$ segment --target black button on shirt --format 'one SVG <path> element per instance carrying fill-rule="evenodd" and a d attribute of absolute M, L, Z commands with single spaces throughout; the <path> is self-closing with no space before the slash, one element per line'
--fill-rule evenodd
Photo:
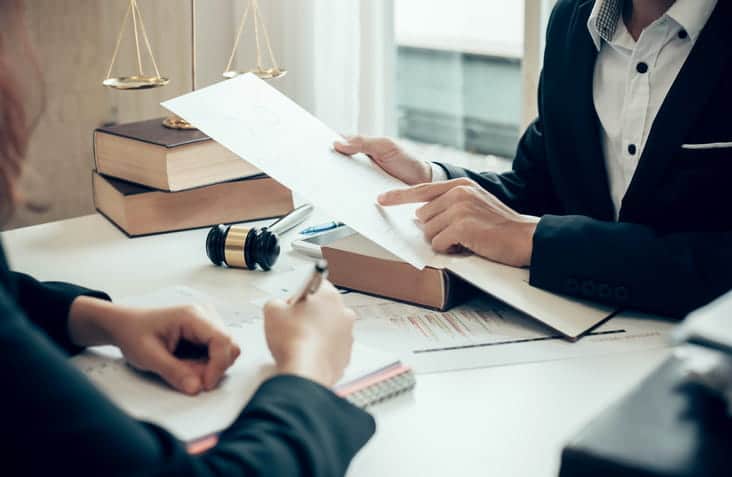
<path fill-rule="evenodd" d="M 635 144 L 629 144 L 628 147 L 628 153 L 631 155 L 635 155 L 637 151 L 637 148 Z"/>
<path fill-rule="evenodd" d="M 647 63 L 643 62 L 639 62 L 636 67 L 637 72 L 641 74 L 643 74 L 647 72 L 648 71 L 648 67 Z"/>
<path fill-rule="evenodd" d="M 678 37 L 681 39 L 686 39 L 688 36 L 688 34 L 686 30 L 680 30 L 678 33 Z"/>

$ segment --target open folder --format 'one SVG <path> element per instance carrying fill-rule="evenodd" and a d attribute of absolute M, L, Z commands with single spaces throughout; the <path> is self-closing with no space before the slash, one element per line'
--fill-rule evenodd
<path fill-rule="evenodd" d="M 477 256 L 453 256 L 434 253 L 415 220 L 416 204 L 382 207 L 376 203 L 377 196 L 387 190 L 404 187 L 403 183 L 387 174 L 364 155 L 346 157 L 333 150 L 332 143 L 343 138 L 271 86 L 254 75 L 248 74 L 210 86 L 168 101 L 162 105 L 197 127 L 207 135 L 328 213 L 391 254 L 419 269 L 429 266 L 449 270 L 484 291 L 539 320 L 570 338 L 575 339 L 610 315 L 612 309 L 552 294 L 528 285 L 528 270 L 509 267 L 485 260 Z"/>

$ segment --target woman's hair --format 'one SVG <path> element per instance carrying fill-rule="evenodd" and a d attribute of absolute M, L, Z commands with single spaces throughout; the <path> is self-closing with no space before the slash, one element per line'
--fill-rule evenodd
<path fill-rule="evenodd" d="M 5 222 L 21 200 L 18 188 L 18 184 L 31 133 L 38 119 L 44 102 L 42 82 L 34 51 L 30 45 L 25 21 L 23 0 L 0 0 L 0 222 Z"/>

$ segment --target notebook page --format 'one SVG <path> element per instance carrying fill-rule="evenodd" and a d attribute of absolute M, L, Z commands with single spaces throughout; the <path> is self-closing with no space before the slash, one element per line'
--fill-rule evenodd
<path fill-rule="evenodd" d="M 109 398 L 133 417 L 160 425 L 185 442 L 223 430 L 233 422 L 261 383 L 274 373 L 274 363 L 267 348 L 259 308 L 253 305 L 249 307 L 241 306 L 236 310 L 231 310 L 204 294 L 186 287 L 171 287 L 144 296 L 123 300 L 125 304 L 136 306 L 164 306 L 188 304 L 206 304 L 216 307 L 229 331 L 241 348 L 242 354 L 216 389 L 192 397 L 175 391 L 159 378 L 149 373 L 142 373 L 128 366 L 118 348 L 108 346 L 91 348 L 70 360 L 82 372 Z M 398 361 L 393 355 L 369 348 L 355 343 L 350 364 L 339 384 L 352 381 L 372 372 L 389 366 Z"/>

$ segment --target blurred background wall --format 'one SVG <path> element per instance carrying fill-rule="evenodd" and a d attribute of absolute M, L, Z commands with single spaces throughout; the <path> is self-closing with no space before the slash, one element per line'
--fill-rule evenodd
<path fill-rule="evenodd" d="M 47 100 L 45 113 L 33 136 L 23 181 L 25 194 L 36 201 L 53 204 L 46 212 L 40 214 L 20 209 L 5 229 L 93 213 L 91 189 L 92 147 L 92 131 L 100 125 L 151 118 L 166 115 L 159 103 L 189 90 L 191 81 L 190 64 L 190 2 L 185 0 L 160 0 L 139 2 L 161 74 L 172 79 L 167 87 L 139 92 L 120 92 L 100 86 L 110 62 L 118 32 L 128 4 L 126 0 L 33 0 L 26 2 L 28 23 L 45 76 Z M 205 8 L 198 8 L 199 46 L 199 82 L 210 83 L 226 64 L 233 36 L 232 2 L 227 0 L 204 1 Z M 128 25 L 115 69 L 119 74 L 135 72 L 135 64 L 131 25 Z"/>

